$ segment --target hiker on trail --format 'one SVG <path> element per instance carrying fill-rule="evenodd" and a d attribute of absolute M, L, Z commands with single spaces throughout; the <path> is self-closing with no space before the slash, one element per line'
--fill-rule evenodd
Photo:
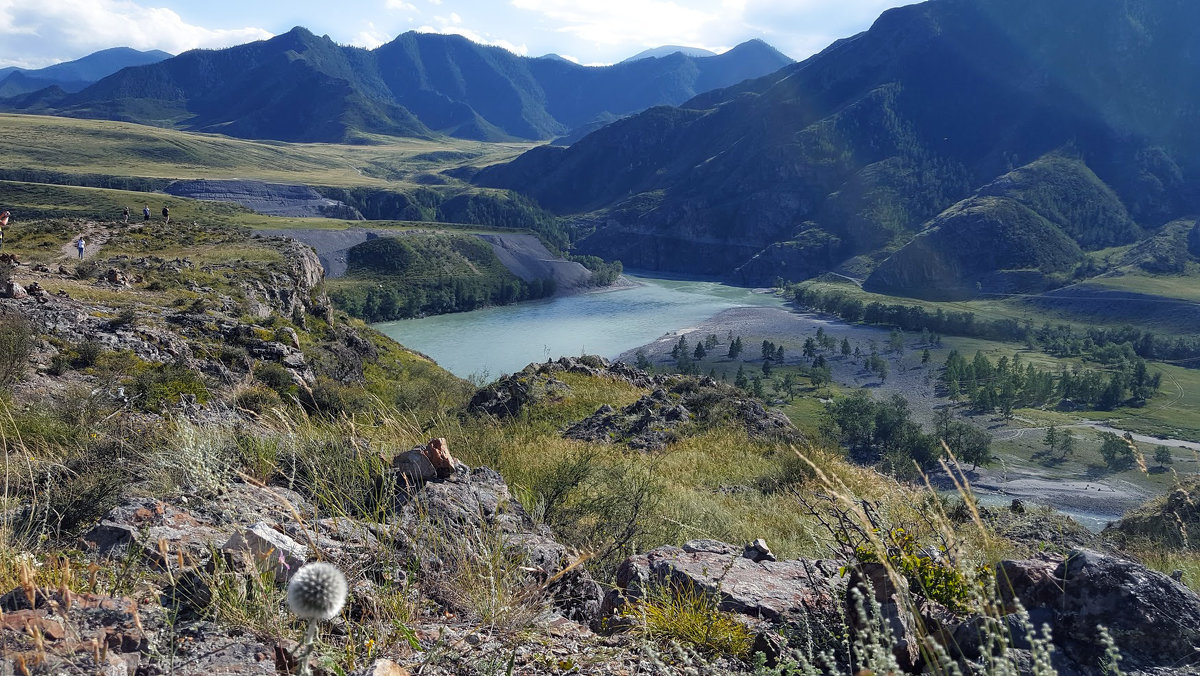
<path fill-rule="evenodd" d="M 144 205 L 143 211 L 144 221 L 149 221 L 151 216 L 150 210 L 148 205 Z"/>
<path fill-rule="evenodd" d="M 3 245 L 4 230 L 7 226 L 9 221 L 10 215 L 10 211 L 4 210 L 6 211 L 0 212 L 0 249 L 2 249 Z"/>
<path fill-rule="evenodd" d="M 126 207 L 123 207 L 123 213 L 122 211 L 123 221 L 124 223 L 128 223 L 129 215 L 129 209 L 126 205 Z"/>
<path fill-rule="evenodd" d="M 80 235 L 77 239 L 76 244 L 78 251 L 79 260 L 83 260 L 84 256 L 86 243 L 83 235 Z"/>
<path fill-rule="evenodd" d="M 164 206 L 162 210 L 162 215 L 164 219 L 164 223 L 169 223 L 169 211 L 168 207 Z"/>

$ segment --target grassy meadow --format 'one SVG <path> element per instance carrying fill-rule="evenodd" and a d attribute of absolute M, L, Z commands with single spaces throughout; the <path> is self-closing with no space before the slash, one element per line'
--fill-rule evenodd
<path fill-rule="evenodd" d="M 379 137 L 364 145 L 308 144 L 244 140 L 212 134 L 186 132 L 129 123 L 31 115 L 0 114 L 0 146 L 6 149 L 0 157 L 0 174 L 5 170 L 43 170 L 73 174 L 176 179 L 213 179 L 236 178 L 345 187 L 365 186 L 409 188 L 419 186 L 431 174 L 461 165 L 486 165 L 511 159 L 534 145 L 527 143 L 486 143 L 447 138 L 435 140 Z"/>

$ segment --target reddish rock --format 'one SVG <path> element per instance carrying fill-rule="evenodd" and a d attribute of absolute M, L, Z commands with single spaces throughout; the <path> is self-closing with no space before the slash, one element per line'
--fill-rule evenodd
<path fill-rule="evenodd" d="M 436 471 L 438 478 L 444 478 L 454 474 L 456 463 L 449 451 L 448 443 L 445 438 L 434 438 L 429 441 L 424 450 L 424 454 Z"/>
<path fill-rule="evenodd" d="M 47 639 L 56 641 L 65 638 L 65 631 L 63 625 L 58 621 L 47 618 L 44 610 L 21 610 L 4 614 L 0 619 L 0 629 L 10 631 L 30 632 L 37 630 Z"/>

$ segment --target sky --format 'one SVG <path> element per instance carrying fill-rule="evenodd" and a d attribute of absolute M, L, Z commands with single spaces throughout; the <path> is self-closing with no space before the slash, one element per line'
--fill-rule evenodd
<path fill-rule="evenodd" d="M 664 45 L 685 45 L 720 52 L 748 39 L 760 38 L 798 61 L 818 51 L 835 40 L 865 30 L 882 11 L 914 0 L 0 0 L 0 66 L 35 68 L 75 59 L 101 49 L 122 46 L 179 53 L 194 48 L 218 48 L 267 38 L 300 25 L 343 44 L 374 48 L 407 31 L 455 33 L 481 43 L 497 45 L 526 57 L 555 53 L 583 64 L 612 64 L 647 48 Z"/>

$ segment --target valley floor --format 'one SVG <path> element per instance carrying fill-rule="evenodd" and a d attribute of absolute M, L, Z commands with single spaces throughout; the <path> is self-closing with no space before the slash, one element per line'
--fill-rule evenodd
<path fill-rule="evenodd" d="M 1200 472 L 1200 463 L 1193 442 L 1140 433 L 1135 440 L 1147 450 L 1154 444 L 1168 445 L 1174 454 L 1173 473 L 1156 466 L 1149 474 L 1134 470 L 1109 474 L 1086 450 L 1068 463 L 1052 464 L 1041 458 L 1041 441 L 1049 425 L 1072 429 L 1085 446 L 1094 443 L 1095 429 L 1124 432 L 1119 423 L 1097 424 L 1095 411 L 1072 414 L 1044 411 L 1021 411 L 1009 421 L 997 415 L 971 415 L 967 408 L 951 400 L 937 387 L 940 368 L 950 350 L 957 349 L 969 358 L 976 351 L 1014 353 L 1019 346 L 945 336 L 939 345 L 921 345 L 914 335 L 906 335 L 906 348 L 901 354 L 884 352 L 890 332 L 881 328 L 847 323 L 832 317 L 781 307 L 744 307 L 725 310 L 692 327 L 671 332 L 650 343 L 622 354 L 618 358 L 633 364 L 639 348 L 658 366 L 673 368 L 670 351 L 683 335 L 691 346 L 712 333 L 721 341 L 710 359 L 701 362 L 701 370 L 732 381 L 740 366 L 748 377 L 761 374 L 760 344 L 766 339 L 785 348 L 785 363 L 776 373 L 809 364 L 802 355 L 803 343 L 820 329 L 840 342 L 845 338 L 869 355 L 872 342 L 889 361 L 889 375 L 883 380 L 863 367 L 863 361 L 826 351 L 833 380 L 832 386 L 805 391 L 793 400 L 776 399 L 773 404 L 789 414 L 800 428 L 817 429 L 824 402 L 840 391 L 867 387 L 877 400 L 899 394 L 906 399 L 914 420 L 931 429 L 936 411 L 951 406 L 959 416 L 992 434 L 994 463 L 967 471 L 974 492 L 984 504 L 1008 504 L 1012 498 L 1047 505 L 1071 516 L 1092 530 L 1099 530 L 1154 495 L 1168 491 L 1175 474 Z M 1161 395 L 1139 413 L 1153 414 L 1154 407 L 1170 406 L 1180 396 L 1168 376 Z M 746 348 L 737 361 L 726 358 L 729 335 L 741 337 Z M 929 478 L 940 490 L 955 491 L 950 478 L 939 472 Z M 1052 360 L 1049 356 L 1021 350 L 1025 359 Z M 922 364 L 922 350 L 930 349 L 931 361 Z"/>

